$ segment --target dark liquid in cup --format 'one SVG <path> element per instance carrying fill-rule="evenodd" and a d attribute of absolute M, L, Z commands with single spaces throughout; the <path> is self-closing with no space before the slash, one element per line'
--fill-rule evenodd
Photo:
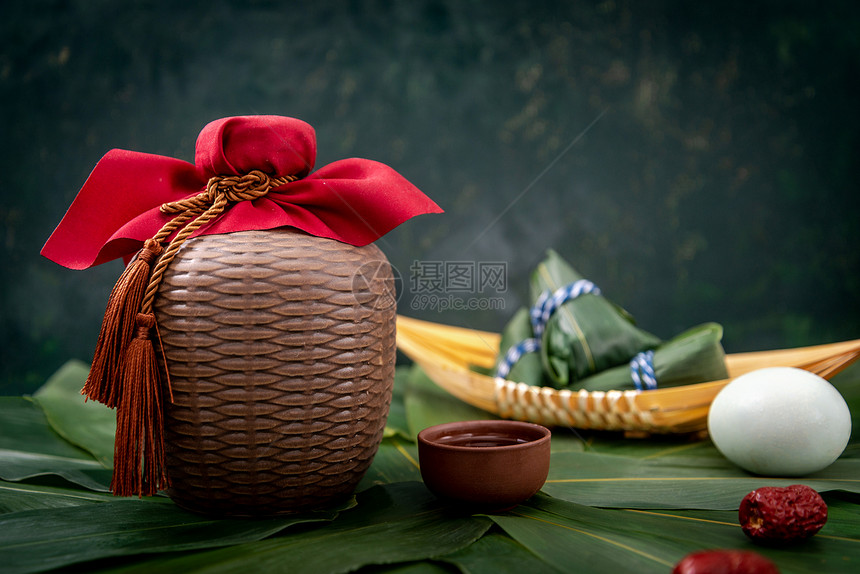
<path fill-rule="evenodd" d="M 510 446 L 530 442 L 529 440 L 521 437 L 502 433 L 488 432 L 480 433 L 465 433 L 440 437 L 437 442 L 447 445 L 470 447 L 489 447 Z"/>

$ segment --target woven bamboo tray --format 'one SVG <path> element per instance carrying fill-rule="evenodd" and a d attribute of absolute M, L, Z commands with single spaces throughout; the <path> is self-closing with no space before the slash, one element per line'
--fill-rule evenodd
<path fill-rule="evenodd" d="M 603 430 L 642 431 L 652 433 L 684 433 L 706 429 L 708 408 L 718 392 L 734 378 L 750 371 L 765 367 L 786 366 L 801 368 L 828 379 L 835 375 L 860 357 L 860 339 L 817 346 L 726 355 L 729 379 L 649 391 L 576 391 L 537 387 L 484 375 L 470 370 L 470 365 L 485 368 L 493 367 L 501 336 L 495 333 L 450 326 L 399 316 L 397 320 L 397 344 L 399 349 L 421 367 L 434 382 L 461 400 L 504 418 L 523 420 L 545 425 Z"/>

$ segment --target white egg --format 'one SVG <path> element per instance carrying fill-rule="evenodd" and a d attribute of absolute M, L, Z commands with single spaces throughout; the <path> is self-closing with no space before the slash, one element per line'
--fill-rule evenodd
<path fill-rule="evenodd" d="M 786 367 L 773 367 L 756 370 L 738 377 L 721 390 L 712 403 L 708 418 L 708 430 L 715 445 L 724 456 L 737 465 L 755 474 L 774 476 L 801 476 L 823 469 L 835 461 L 846 448 L 851 432 L 851 415 L 845 400 L 827 380 L 801 369 Z"/>

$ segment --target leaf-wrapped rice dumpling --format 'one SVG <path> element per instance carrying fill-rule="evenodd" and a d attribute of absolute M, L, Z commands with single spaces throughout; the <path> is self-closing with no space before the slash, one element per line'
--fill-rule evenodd
<path fill-rule="evenodd" d="M 725 362 L 725 355 L 720 341 L 723 333 L 722 326 L 716 323 L 706 323 L 687 330 L 655 348 L 651 362 L 656 388 L 666 388 L 728 378 Z M 637 388 L 633 373 L 639 370 L 631 363 L 602 371 L 587 378 L 574 385 L 576 389 L 595 391 L 621 390 Z M 643 382 L 640 387 L 646 391 L 649 387 Z"/>
<path fill-rule="evenodd" d="M 540 356 L 536 349 L 526 350 L 536 344 L 530 320 L 529 310 L 525 308 L 520 308 L 509 321 L 502 333 L 495 365 L 493 372 L 504 378 L 518 382 L 522 382 L 534 386 L 553 386 L 551 381 L 546 380 Z"/>
<path fill-rule="evenodd" d="M 541 336 L 540 356 L 547 375 L 555 386 L 567 386 L 603 370 L 626 363 L 639 352 L 654 348 L 661 342 L 659 338 L 636 327 L 632 318 L 628 313 L 599 294 L 585 293 L 563 303 L 549 316 Z M 531 293 L 533 301 L 538 301 L 543 293 L 555 293 L 560 289 L 584 279 L 553 250 L 549 250 L 546 259 L 538 265 L 531 278 Z"/>
<path fill-rule="evenodd" d="M 712 322 L 690 329 L 666 342 L 636 326 L 630 314 L 604 297 L 596 287 L 580 275 L 555 252 L 551 250 L 532 275 L 531 290 L 534 305 L 530 310 L 519 309 L 503 331 L 496 366 L 496 376 L 531 385 L 592 390 L 648 389 L 689 384 L 728 377 L 721 344 L 722 327 Z"/>

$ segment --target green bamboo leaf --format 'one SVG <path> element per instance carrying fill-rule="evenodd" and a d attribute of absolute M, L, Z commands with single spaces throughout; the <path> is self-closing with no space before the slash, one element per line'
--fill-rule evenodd
<path fill-rule="evenodd" d="M 675 516 L 665 513 L 605 509 L 586 507 L 539 495 L 529 502 L 506 514 L 492 517 L 509 535 L 547 562 L 565 571 L 602 573 L 609 572 L 666 573 L 686 554 L 700 549 L 731 548 L 757 551 L 773 560 L 783 572 L 814 573 L 845 572 L 860 562 L 860 540 L 817 536 L 810 541 L 787 548 L 766 548 L 754 545 L 736 524 L 714 520 Z"/>
<path fill-rule="evenodd" d="M 0 397 L 0 449 L 43 454 L 94 461 L 93 457 L 83 450 L 70 444 L 57 434 L 49 424 L 41 407 L 34 401 L 25 397 Z"/>
<path fill-rule="evenodd" d="M 860 497 L 852 496 L 846 493 L 825 493 L 824 497 L 828 507 L 828 516 L 827 523 L 821 532 L 825 535 L 838 536 L 860 539 L 860 504 Z"/>
<path fill-rule="evenodd" d="M 848 446 L 842 457 L 860 458 L 860 362 L 856 362 L 850 366 L 844 371 L 833 378 L 831 382 L 842 395 L 848 406 L 852 417 L 852 435 Z"/>
<path fill-rule="evenodd" d="M 635 521 L 619 522 L 620 516 L 612 511 L 571 505 L 566 508 L 560 508 L 556 505 L 546 505 L 556 512 L 549 512 L 527 505 L 522 505 L 507 514 L 490 517 L 510 536 L 543 560 L 561 571 L 575 571 L 579 573 L 655 572 L 666 573 L 673 567 L 675 555 L 667 556 L 663 552 L 655 553 L 652 548 L 645 529 L 632 535 L 628 529 Z M 602 522 L 594 519 L 604 517 L 616 520 L 616 528 L 603 527 Z M 536 505 L 539 495 L 530 501 Z M 571 510 L 582 510 L 575 514 Z M 678 550 L 676 555 L 684 555 Z"/>
<path fill-rule="evenodd" d="M 566 452 L 553 454 L 548 480 L 543 488 L 543 492 L 560 499 L 587 505 L 618 508 L 671 508 L 736 509 L 741 499 L 750 491 L 763 486 L 785 486 L 793 484 L 806 484 L 820 492 L 837 491 L 860 492 L 860 459 L 840 459 L 823 471 L 806 477 L 788 478 L 758 477 L 747 473 L 722 458 L 669 456 L 655 458 L 640 458 L 577 452 Z"/>
<path fill-rule="evenodd" d="M 116 422 L 115 411 L 95 401 L 88 401 L 79 393 L 89 373 L 89 366 L 79 361 L 68 361 L 33 395 L 45 412 L 47 419 L 55 431 L 71 443 L 88 451 L 106 468 L 112 468 Z"/>
<path fill-rule="evenodd" d="M 486 532 L 492 523 L 484 517 L 474 517 L 457 511 L 437 501 L 422 484 L 413 482 L 374 487 L 358 495 L 358 506 L 340 515 L 337 520 L 321 528 L 312 528 L 261 541 L 129 566 L 113 571 L 124 574 L 147 574 L 157 570 L 160 574 L 211 573 L 249 573 L 288 572 L 292 574 L 334 574 L 352 571 L 370 565 L 386 565 L 431 559 L 449 554 L 472 544 Z"/>
<path fill-rule="evenodd" d="M 210 518 L 189 513 L 172 504 L 162 504 L 158 499 L 143 498 L 64 508 L 55 508 L 17 512 L 0 516 L 0 554 L 4 557 L 3 568 L 4 574 L 22 574 L 42 571 L 101 558 L 160 552 L 172 552 L 233 545 L 262 539 L 295 524 L 328 521 L 336 517 L 337 511 L 308 513 L 282 518 L 251 520 Z"/>
<path fill-rule="evenodd" d="M 555 567 L 534 554 L 523 545 L 502 533 L 492 532 L 486 535 L 468 547 L 440 558 L 441 561 L 447 562 L 455 565 L 467 574 L 519 574 L 535 572 L 542 574 L 550 574 L 566 572 Z"/>
<path fill-rule="evenodd" d="M 176 559 L 169 555 L 162 555 L 155 558 L 147 559 L 136 559 L 128 565 L 111 566 L 103 569 L 94 569 L 88 570 L 89 574 L 149 574 L 155 572 L 161 574 L 194 572 L 198 570 L 181 571 L 176 569 Z M 452 570 L 444 565 L 431 561 L 411 561 L 385 565 L 375 565 L 359 570 L 364 574 L 424 574 L 451 574 Z M 252 574 L 282 574 L 286 572 L 277 564 L 271 564 L 268 570 L 254 570 Z"/>
<path fill-rule="evenodd" d="M 575 429 L 567 429 L 555 427 L 552 431 L 553 452 L 583 452 L 603 454 L 610 454 L 653 459 L 675 455 L 694 456 L 698 458 L 710 458 L 724 460 L 723 455 L 716 449 L 711 441 L 705 440 L 700 435 L 679 435 L 675 434 L 657 435 L 629 439 L 624 433 L 597 431 L 582 431 Z"/>
<path fill-rule="evenodd" d="M 356 490 L 361 491 L 377 485 L 390 484 L 397 482 L 420 481 L 421 477 L 419 469 L 417 446 L 413 443 L 404 441 L 399 438 L 385 438 L 381 444 L 370 467 Z"/>
<path fill-rule="evenodd" d="M 430 562 L 413 562 L 413 563 L 390 565 L 392 566 L 378 566 L 373 568 L 374 574 L 450 574 L 450 570 L 440 565 Z"/>
<path fill-rule="evenodd" d="M 860 506 L 844 497 L 849 496 L 844 493 L 825 493 L 824 497 L 828 508 L 828 515 L 826 524 L 816 536 L 816 540 L 829 539 L 852 539 L 860 542 Z M 676 510 L 672 509 L 651 511 L 629 509 L 628 512 L 642 513 L 661 516 L 672 516 L 688 520 L 716 523 L 739 527 L 739 518 L 737 510 L 720 511 L 710 510 Z"/>
<path fill-rule="evenodd" d="M 734 534 L 738 541 L 733 547 L 757 552 L 766 556 L 779 566 L 781 572 L 785 574 L 792 572 L 810 574 L 833 572 L 838 573 L 855 570 L 860 561 L 860 525 L 857 521 L 857 505 L 826 495 L 829 518 L 821 531 L 808 541 L 783 547 L 771 547 L 756 545 L 744 536 Z M 682 531 L 691 528 L 700 533 L 691 542 L 706 545 L 715 544 L 702 539 L 702 535 L 723 533 L 732 531 L 741 532 L 737 511 L 668 510 L 657 511 L 622 510 L 628 514 L 623 520 L 638 520 L 642 516 L 657 517 L 664 521 L 666 531 L 673 532 L 675 537 L 687 537 Z M 635 519 L 629 514 L 637 514 Z"/>
<path fill-rule="evenodd" d="M 112 495 L 62 487 L 0 481 L 0 514 L 29 510 L 59 508 L 106 502 L 116 500 Z"/>
<path fill-rule="evenodd" d="M 406 413 L 405 400 L 407 381 L 411 369 L 407 366 L 400 366 L 395 369 L 394 383 L 391 403 L 384 433 L 384 437 L 392 437 L 399 436 L 403 438 L 410 439 L 410 435 Z"/>
<path fill-rule="evenodd" d="M 47 475 L 56 475 L 86 488 L 97 491 L 108 491 L 112 472 L 106 469 L 87 452 L 72 445 L 54 432 L 39 405 L 28 399 L 20 397 L 0 397 L 0 480 L 19 481 Z"/>

